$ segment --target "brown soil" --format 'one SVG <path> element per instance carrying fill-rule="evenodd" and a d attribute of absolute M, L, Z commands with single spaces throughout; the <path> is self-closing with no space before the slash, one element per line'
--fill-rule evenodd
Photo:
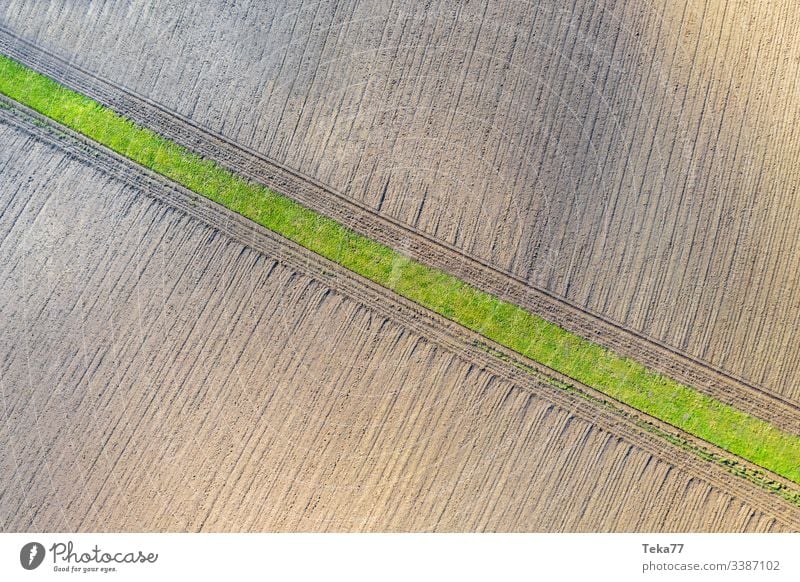
<path fill-rule="evenodd" d="M 5 111 L 0 112 L 0 193 L 0 308 L 0 382 L 3 423 L 0 427 L 0 530 L 6 531 L 57 530 L 314 530 L 467 530 L 584 531 L 655 530 L 768 531 L 800 529 L 798 509 L 590 405 L 470 349 L 472 336 L 184 191 L 118 159 Z"/>
<path fill-rule="evenodd" d="M 395 2 L 212 2 L 192 9 L 164 1 L 128 4 L 100 1 L 85 2 L 54 8 L 39 2 L 14 0 L 0 14 L 0 22 L 22 36 L 111 81 L 118 82 L 213 131 L 313 177 L 360 204 L 433 237 L 529 284 L 701 360 L 758 388 L 800 403 L 800 255 L 795 216 L 800 216 L 796 168 L 800 145 L 792 119 L 800 117 L 796 80 L 798 11 L 791 0 L 758 4 L 741 0 L 664 3 L 578 0 L 572 3 L 488 1 L 426 3 L 426 10 Z"/>
<path fill-rule="evenodd" d="M 78 69 L 59 58 L 0 30 L 0 48 L 22 61 L 84 93 L 95 98 L 143 124 L 208 157 L 218 160 L 239 174 L 268 185 L 368 236 L 378 240 L 423 262 L 454 274 L 475 285 L 526 308 L 584 337 L 591 339 L 755 416 L 762 418 L 789 432 L 800 433 L 800 405 L 781 395 L 742 381 L 665 343 L 654 340 L 546 291 L 534 287 L 418 230 L 386 217 L 321 184 L 312 177 L 290 169 L 211 132 L 157 104 L 141 98 L 120 87 Z"/>

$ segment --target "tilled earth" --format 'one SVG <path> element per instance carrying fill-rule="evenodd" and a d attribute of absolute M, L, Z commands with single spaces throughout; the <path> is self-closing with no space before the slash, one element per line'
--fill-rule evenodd
<path fill-rule="evenodd" d="M 349 278 L 312 256 L 265 233 L 133 168 L 7 111 L 0 111 L 0 358 L 0 440 L 0 530 L 248 531 L 457 530 L 591 531 L 648 530 L 775 531 L 800 528 L 797 509 L 704 463 L 688 460 L 686 451 L 660 445 L 584 404 L 515 383 L 466 358 L 456 339 L 447 345 L 445 324 L 407 316 L 411 308 Z"/>
<path fill-rule="evenodd" d="M 791 0 L 766 3 L 718 0 L 649 3 L 637 1 L 577 0 L 573 3 L 496 1 L 409 3 L 348 0 L 339 2 L 211 2 L 194 8 L 163 1 L 48 3 L 12 0 L 0 14 L 0 24 L 104 78 L 121 84 L 233 140 L 314 177 L 386 216 L 396 219 L 574 303 L 702 359 L 756 385 L 800 403 L 800 242 L 797 164 L 800 146 L 793 120 L 800 117 L 796 68 L 800 54 L 793 40 L 799 13 Z"/>

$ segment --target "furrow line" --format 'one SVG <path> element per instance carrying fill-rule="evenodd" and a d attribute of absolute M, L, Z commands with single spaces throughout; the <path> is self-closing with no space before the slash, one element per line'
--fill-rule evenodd
<path fill-rule="evenodd" d="M 793 434 L 800 434 L 800 403 L 736 377 L 725 371 L 671 346 L 623 326 L 494 267 L 414 228 L 377 213 L 372 209 L 333 190 L 309 176 L 287 167 L 196 124 L 192 121 L 120 86 L 95 76 L 24 40 L 0 25 L 0 51 L 67 86 L 96 100 L 141 125 L 150 129 L 246 178 L 286 195 L 356 232 L 397 250 L 420 262 L 449 273 L 482 290 L 521 307 L 573 333 L 639 362 L 649 368 Z"/>
<path fill-rule="evenodd" d="M 461 358 L 513 383 L 516 387 L 554 404 L 680 469 L 705 480 L 724 491 L 748 500 L 753 506 L 796 530 L 800 530 L 800 512 L 797 507 L 747 479 L 737 476 L 718 463 L 701 458 L 696 452 L 670 443 L 663 435 L 669 435 L 719 457 L 731 459 L 733 455 L 623 404 L 609 399 L 606 395 L 487 340 L 481 336 L 400 296 L 344 268 L 161 176 L 22 106 L 14 104 L 14 110 L 0 110 L 0 118 L 134 187 L 139 191 L 207 224 L 224 235 L 323 283 L 336 292 L 351 298 L 378 314 L 400 324 Z M 789 482 L 736 457 L 738 465 L 766 474 L 773 481 L 790 487 Z"/>

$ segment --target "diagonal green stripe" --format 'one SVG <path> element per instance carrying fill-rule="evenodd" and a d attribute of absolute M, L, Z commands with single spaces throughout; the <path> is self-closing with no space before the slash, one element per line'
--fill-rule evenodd
<path fill-rule="evenodd" d="M 340 224 L 258 184 L 248 182 L 210 160 L 201 157 L 147 129 L 138 126 L 109 109 L 0 54 L 0 92 L 152 170 L 369 279 L 500 344 L 644 412 L 800 484 L 800 437 L 785 431 L 650 370 L 640 364 L 583 339 L 519 307 L 481 291 L 448 274 L 411 260 L 394 250 L 351 231 Z"/>

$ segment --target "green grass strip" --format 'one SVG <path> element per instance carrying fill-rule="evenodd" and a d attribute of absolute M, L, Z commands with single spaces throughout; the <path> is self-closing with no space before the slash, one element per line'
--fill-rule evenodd
<path fill-rule="evenodd" d="M 617 401 L 596 396 L 569 383 L 541 374 L 538 370 L 495 349 L 481 342 L 474 342 L 475 346 L 560 390 L 581 398 L 627 419 L 637 426 L 703 459 L 721 466 L 728 472 L 745 479 L 766 490 L 782 497 L 787 501 L 800 507 L 800 489 L 775 480 L 762 469 L 755 469 L 739 461 L 738 457 L 729 457 L 718 454 L 707 447 L 703 441 L 693 442 L 678 434 L 670 433 L 659 426 L 649 417 L 642 417 L 621 407 Z"/>
<path fill-rule="evenodd" d="M 138 126 L 109 109 L 0 54 L 0 92 L 136 162 L 381 285 L 488 338 L 644 412 L 800 484 L 800 437 L 783 431 L 762 420 L 738 410 L 579 337 L 523 309 L 477 289 L 448 274 L 416 262 L 387 247 L 347 229 L 340 224 L 256 183 L 248 182 L 210 160 L 205 159 L 147 129 Z"/>

